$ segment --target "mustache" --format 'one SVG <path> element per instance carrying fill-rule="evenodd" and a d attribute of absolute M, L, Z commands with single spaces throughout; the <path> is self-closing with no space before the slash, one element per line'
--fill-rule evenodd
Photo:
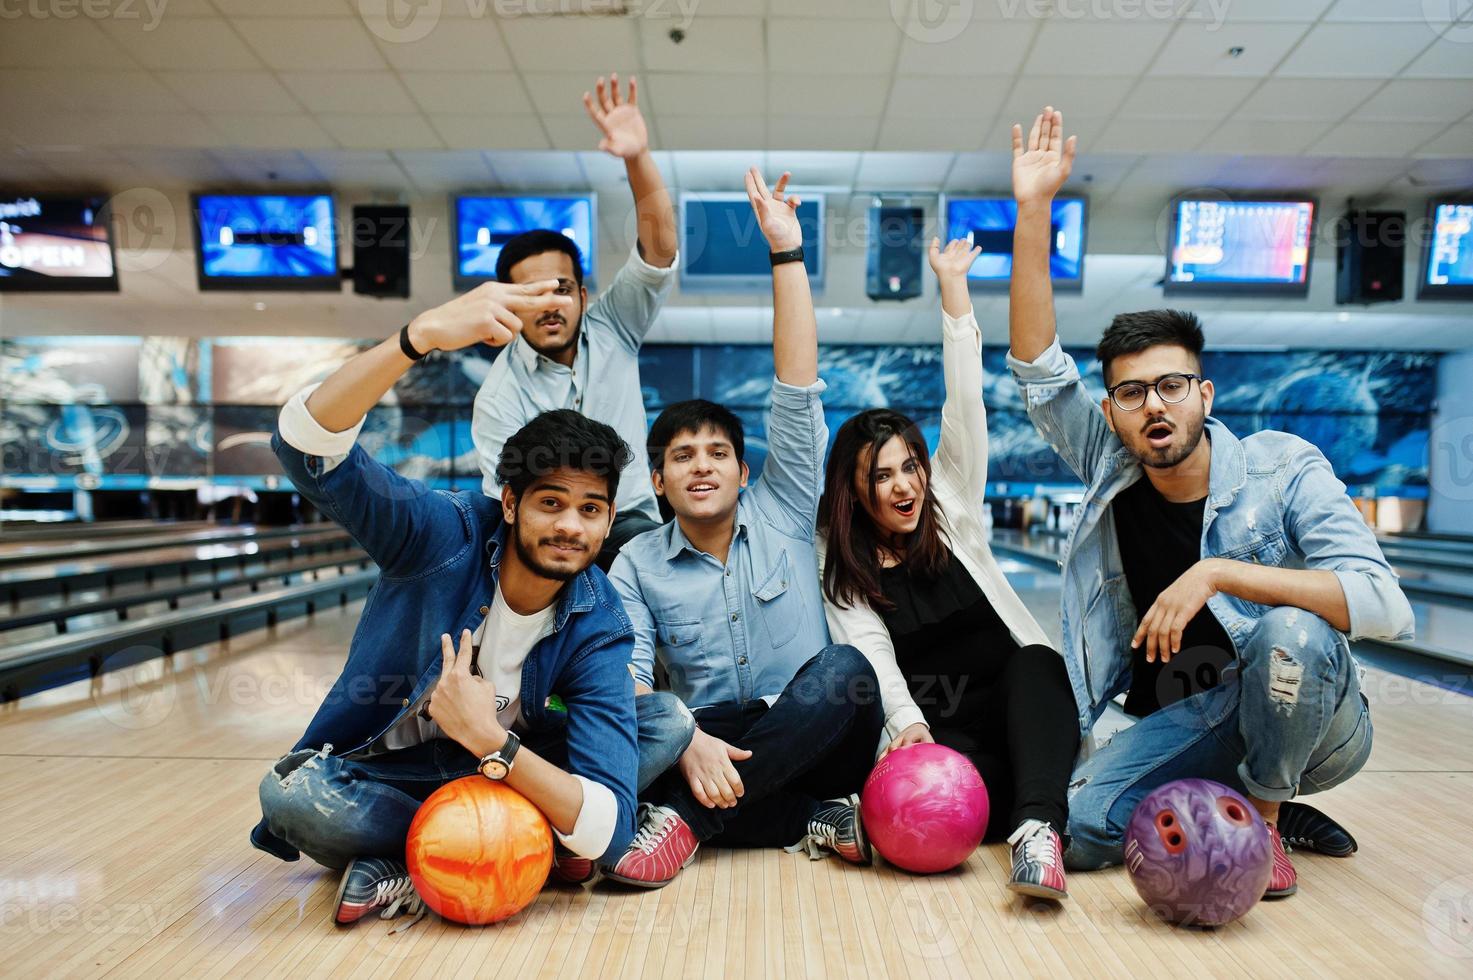
<path fill-rule="evenodd" d="M 1176 426 L 1164 417 L 1161 417 L 1147 421 L 1140 431 L 1143 435 L 1152 428 L 1161 425 L 1167 425 L 1174 433 Z"/>
<path fill-rule="evenodd" d="M 587 545 L 580 541 L 572 539 L 555 537 L 553 538 L 544 538 L 539 540 L 539 546 L 551 546 L 582 551 L 588 551 Z"/>
<path fill-rule="evenodd" d="M 536 322 L 539 326 L 553 323 L 566 324 L 566 320 L 564 316 L 558 313 L 552 313 L 541 316 Z"/>

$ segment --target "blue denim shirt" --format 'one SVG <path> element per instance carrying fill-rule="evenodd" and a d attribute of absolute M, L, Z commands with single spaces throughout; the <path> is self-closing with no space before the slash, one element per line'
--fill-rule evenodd
<path fill-rule="evenodd" d="M 826 389 L 822 379 L 805 388 L 774 380 L 768 428 L 768 453 L 762 475 L 738 499 L 735 533 L 726 564 L 692 546 L 675 519 L 626 543 L 609 574 L 635 627 L 634 670 L 639 682 L 652 686 L 656 652 L 669 675 L 672 691 L 691 707 L 777 697 L 805 662 L 819 653 L 830 642 L 818 577 L 815 524 L 828 436 L 820 394 Z"/>
<path fill-rule="evenodd" d="M 1306 568 L 1333 570 L 1344 590 L 1350 617 L 1349 637 L 1410 638 L 1414 614 L 1373 534 L 1320 450 L 1296 435 L 1268 430 L 1238 440 L 1219 420 L 1208 417 L 1205 431 L 1210 443 L 1209 493 L 1204 509 L 1201 555 L 1275 566 L 1301 562 Z M 1131 678 L 1130 642 L 1138 623 L 1118 547 L 1111 500 L 1143 475 L 1141 465 L 1107 426 L 1100 403 L 1087 392 L 1074 361 L 1056 341 L 1031 364 L 1008 354 L 1008 363 L 1035 427 L 1087 487 L 1063 559 L 1062 648 L 1077 704 L 1090 706 L 1080 714 L 1081 733 L 1086 735 L 1112 698 L 1128 688 Z M 1242 648 L 1268 607 L 1220 592 L 1206 603 L 1236 647 Z"/>
<path fill-rule="evenodd" d="M 377 741 L 440 674 L 440 635 L 478 627 L 497 588 L 500 557 L 508 529 L 501 519 L 501 501 L 476 493 L 435 492 L 379 463 L 357 445 L 334 467 L 287 444 L 277 431 L 272 447 L 295 488 L 324 514 L 344 527 L 380 567 L 380 576 L 366 600 L 343 670 L 293 750 L 333 745 L 336 755 L 373 754 Z M 606 786 L 614 794 L 619 815 L 604 860 L 617 859 L 633 837 L 638 753 L 633 685 L 628 668 L 633 641 L 631 624 L 604 573 L 592 567 L 569 581 L 558 599 L 554 632 L 534 646 L 523 664 L 521 689 L 522 719 L 528 733 L 566 736 L 569 771 Z M 278 855 L 289 846 L 269 833 L 263 820 L 252 838 Z M 548 704 L 556 694 L 566 711 Z"/>

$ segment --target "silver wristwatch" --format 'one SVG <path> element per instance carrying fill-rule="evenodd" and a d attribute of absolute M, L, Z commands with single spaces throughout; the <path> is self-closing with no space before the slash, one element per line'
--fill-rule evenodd
<path fill-rule="evenodd" d="M 478 768 L 480 773 L 487 778 L 496 781 L 504 780 L 509 774 L 514 764 L 514 759 L 520 745 L 520 740 L 515 733 L 509 731 L 507 740 L 501 748 L 490 753 L 481 758 Z"/>

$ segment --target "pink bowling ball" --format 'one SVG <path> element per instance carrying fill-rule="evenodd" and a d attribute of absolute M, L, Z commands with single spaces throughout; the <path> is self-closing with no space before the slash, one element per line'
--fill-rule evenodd
<path fill-rule="evenodd" d="M 981 842 L 989 819 L 989 795 L 975 766 L 964 755 L 937 743 L 918 743 L 889 753 L 874 767 L 865 784 L 861 800 L 862 827 L 872 844 L 889 863 L 913 872 L 932 873 L 947 870 L 962 864 Z"/>

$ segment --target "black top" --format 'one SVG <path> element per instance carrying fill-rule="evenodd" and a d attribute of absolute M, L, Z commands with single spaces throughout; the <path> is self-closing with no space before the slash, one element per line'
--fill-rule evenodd
<path fill-rule="evenodd" d="M 1205 499 L 1178 504 L 1165 499 L 1145 475 L 1117 496 L 1111 503 L 1126 578 L 1137 614 L 1136 627 L 1160 594 L 1200 559 Z M 1204 605 L 1183 630 L 1181 649 L 1168 663 L 1146 661 L 1147 642 L 1143 641 L 1132 653 L 1132 681 L 1124 708 L 1129 715 L 1144 716 L 1184 698 L 1216 686 L 1222 671 L 1233 659 L 1233 644 L 1214 614 Z"/>
<path fill-rule="evenodd" d="M 933 579 L 911 575 L 904 564 L 881 570 L 881 589 L 896 608 L 881 614 L 891 637 L 899 667 L 906 678 L 910 694 L 932 728 L 952 728 L 970 723 L 990 688 L 998 682 L 1008 656 L 1018 648 L 1007 627 L 953 551 L 948 551 L 948 565 L 941 577 Z"/>

